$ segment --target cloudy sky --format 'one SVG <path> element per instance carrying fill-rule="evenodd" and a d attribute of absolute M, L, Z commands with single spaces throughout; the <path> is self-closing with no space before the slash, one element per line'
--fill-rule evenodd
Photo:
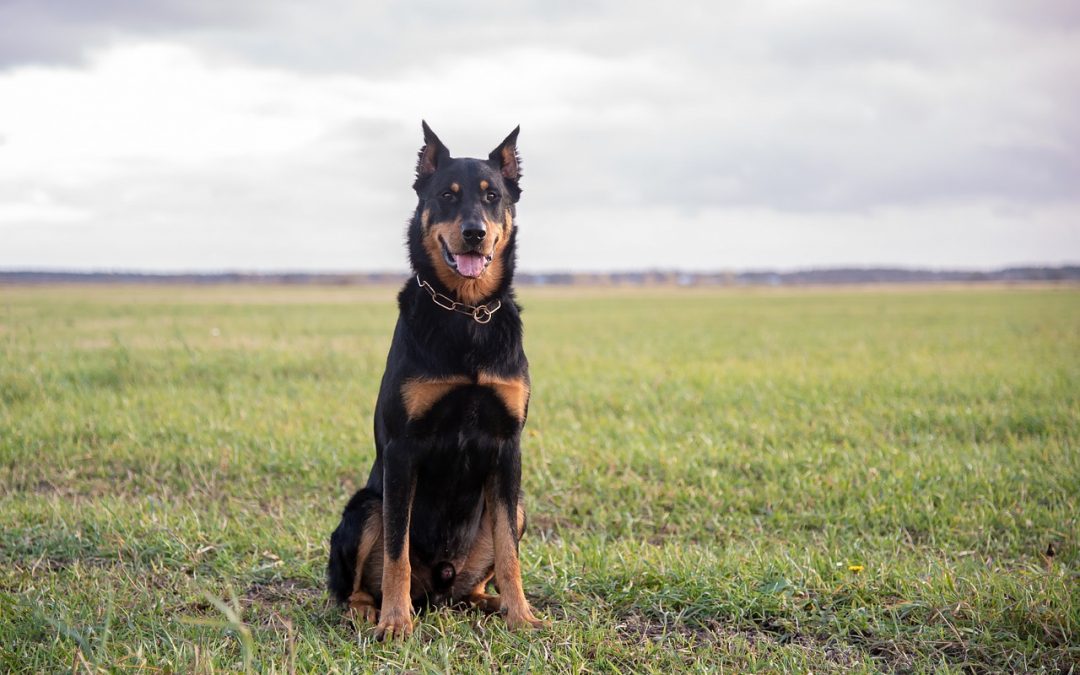
<path fill-rule="evenodd" d="M 1076 0 L 822 1 L 425 3 L 169 0 L 0 0 L 0 268 L 171 270 L 404 270 L 403 226 L 416 203 L 410 185 L 424 117 L 456 156 L 483 156 L 520 122 L 525 192 L 519 211 L 521 266 L 529 271 L 650 268 L 731 269 L 883 265 L 973 268 L 1080 262 L 1080 8 Z"/>

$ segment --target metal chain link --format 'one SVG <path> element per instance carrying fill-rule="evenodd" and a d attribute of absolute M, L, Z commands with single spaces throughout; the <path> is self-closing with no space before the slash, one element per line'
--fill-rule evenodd
<path fill-rule="evenodd" d="M 417 274 L 416 278 L 418 285 L 429 293 L 434 303 L 444 309 L 467 315 L 480 324 L 485 324 L 489 322 L 493 314 L 501 308 L 501 300 L 496 300 L 494 306 L 482 305 L 474 306 L 459 302 L 437 291 Z"/>

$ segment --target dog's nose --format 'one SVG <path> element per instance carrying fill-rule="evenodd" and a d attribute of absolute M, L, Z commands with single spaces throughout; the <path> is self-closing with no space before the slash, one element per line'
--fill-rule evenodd
<path fill-rule="evenodd" d="M 484 238 L 486 234 L 486 230 L 483 224 L 479 222 L 467 222 L 462 225 L 462 234 L 467 244 L 474 246 L 480 243 Z"/>

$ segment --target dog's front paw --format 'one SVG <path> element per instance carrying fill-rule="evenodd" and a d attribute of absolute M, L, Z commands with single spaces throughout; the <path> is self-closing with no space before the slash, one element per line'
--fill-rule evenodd
<path fill-rule="evenodd" d="M 411 613 L 408 609 L 384 608 L 374 634 L 375 639 L 380 641 L 406 638 L 412 634 L 413 628 Z"/>
<path fill-rule="evenodd" d="M 550 624 L 535 617 L 529 609 L 523 612 L 507 613 L 506 618 L 507 625 L 509 629 L 514 631 L 542 629 L 549 626 Z"/>

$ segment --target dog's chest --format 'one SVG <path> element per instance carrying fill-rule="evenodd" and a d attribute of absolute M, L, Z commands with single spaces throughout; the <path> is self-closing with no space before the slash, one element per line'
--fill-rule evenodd
<path fill-rule="evenodd" d="M 505 377 L 482 372 L 472 377 L 461 375 L 445 377 L 408 378 L 401 386 L 401 398 L 408 419 L 415 429 L 426 428 L 432 431 L 466 431 L 473 430 L 490 433 L 519 426 L 525 417 L 529 395 L 529 384 L 524 376 Z"/>

